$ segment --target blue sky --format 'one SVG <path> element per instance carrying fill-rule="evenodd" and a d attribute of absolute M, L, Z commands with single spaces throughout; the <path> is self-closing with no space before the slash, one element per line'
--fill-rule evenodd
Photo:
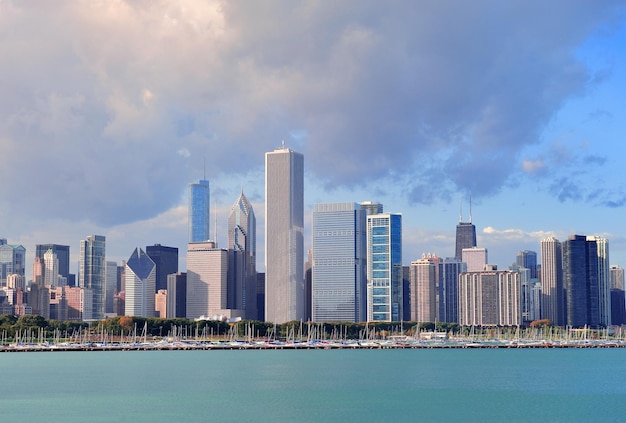
<path fill-rule="evenodd" d="M 539 251 L 539 240 L 551 234 L 562 240 L 574 233 L 608 237 L 612 264 L 626 265 L 626 230 L 623 220 L 626 196 L 623 162 L 626 127 L 626 5 L 623 1 L 455 2 L 397 1 L 391 3 L 348 1 L 337 4 L 312 1 L 221 2 L 192 0 L 140 2 L 0 2 L 0 163 L 0 236 L 27 247 L 29 271 L 36 243 L 70 244 L 74 269 L 80 240 L 90 234 L 106 235 L 108 260 L 127 260 L 135 247 L 159 243 L 185 250 L 187 237 L 186 185 L 202 177 L 204 161 L 215 204 L 218 242 L 226 247 L 226 216 L 242 187 L 257 212 L 259 269 L 263 271 L 263 153 L 279 147 L 282 142 L 305 155 L 307 224 L 315 203 L 373 200 L 384 203 L 385 210 L 403 213 L 405 264 L 429 252 L 444 257 L 454 254 L 454 232 L 461 199 L 466 220 L 470 192 L 479 245 L 488 248 L 490 262 L 506 268 L 521 248 Z M 310 245 L 310 228 L 306 227 L 306 247 Z"/>

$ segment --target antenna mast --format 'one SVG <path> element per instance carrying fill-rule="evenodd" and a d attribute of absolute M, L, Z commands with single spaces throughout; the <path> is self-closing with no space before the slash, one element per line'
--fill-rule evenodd
<path fill-rule="evenodd" d="M 463 222 L 462 221 L 462 196 L 461 194 L 460 201 L 460 208 L 459 223 Z"/>
<path fill-rule="evenodd" d="M 470 190 L 469 203 L 470 208 L 469 215 L 469 223 L 472 223 L 472 207 L 471 196 L 471 192 Z"/>

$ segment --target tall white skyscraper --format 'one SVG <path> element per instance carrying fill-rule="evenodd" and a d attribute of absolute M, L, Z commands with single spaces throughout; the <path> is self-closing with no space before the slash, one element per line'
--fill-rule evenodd
<path fill-rule="evenodd" d="M 304 162 L 303 155 L 284 147 L 265 154 L 265 160 L 265 294 L 265 321 L 281 324 L 289 321 L 302 319 L 304 315 L 304 227 Z"/>
<path fill-rule="evenodd" d="M 155 317 L 155 294 L 154 294 L 156 283 L 156 265 L 148 255 L 140 248 L 136 248 L 126 264 L 125 269 L 125 315 L 129 316 L 148 317 Z"/>
<path fill-rule="evenodd" d="M 357 322 L 366 320 L 366 269 L 365 265 L 366 243 L 366 211 L 355 203 L 334 203 L 330 204 L 317 204 L 313 213 L 312 234 L 312 317 L 315 322 L 344 321 Z"/>
<path fill-rule="evenodd" d="M 57 287 L 59 276 L 59 261 L 55 253 L 50 248 L 44 255 L 44 284 L 53 288 Z"/>
<path fill-rule="evenodd" d="M 541 241 L 541 275 L 542 297 L 541 311 L 543 319 L 548 319 L 558 326 L 565 326 L 565 308 L 564 297 L 563 274 L 563 260 L 562 245 L 560 241 L 552 236 Z"/>
<path fill-rule="evenodd" d="M 402 258 L 402 215 L 395 213 L 381 213 L 367 216 L 367 277 L 368 281 L 367 290 L 368 321 L 401 321 L 403 314 L 403 281 Z"/>

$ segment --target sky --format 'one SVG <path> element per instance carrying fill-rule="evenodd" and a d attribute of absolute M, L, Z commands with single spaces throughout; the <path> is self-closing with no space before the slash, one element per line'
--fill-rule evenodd
<path fill-rule="evenodd" d="M 211 182 L 212 230 L 220 246 L 227 247 L 227 214 L 242 189 L 252 204 L 257 218 L 258 271 L 264 271 L 264 153 L 285 145 L 305 155 L 305 248 L 310 248 L 310 216 L 316 203 L 372 200 L 383 203 L 385 211 L 403 213 L 403 260 L 406 265 L 426 253 L 453 257 L 455 229 L 459 219 L 469 220 L 469 199 L 480 246 L 488 249 L 489 262 L 506 269 L 521 249 L 540 251 L 540 240 L 550 235 L 562 240 L 573 234 L 599 235 L 609 239 L 611 264 L 626 266 L 626 175 L 623 171 L 626 142 L 626 1 L 390 1 L 272 1 L 247 2 L 197 1 L 60 1 L 51 2 L 0 0 L 0 237 L 26 248 L 28 276 L 37 244 L 51 243 L 71 245 L 72 271 L 76 272 L 80 240 L 91 234 L 106 235 L 107 260 L 126 261 L 135 248 L 157 243 L 180 248 L 181 270 L 185 271 L 188 184 L 205 177 Z"/>

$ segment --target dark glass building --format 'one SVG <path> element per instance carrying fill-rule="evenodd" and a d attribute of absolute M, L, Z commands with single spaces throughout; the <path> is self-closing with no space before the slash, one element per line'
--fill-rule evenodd
<path fill-rule="evenodd" d="M 476 230 L 475 225 L 470 222 L 459 222 L 456 227 L 456 243 L 455 256 L 458 260 L 462 260 L 462 250 L 465 248 L 477 247 L 476 236 Z"/>
<path fill-rule="evenodd" d="M 155 293 L 159 290 L 167 289 L 167 276 L 170 274 L 174 274 L 178 272 L 178 248 L 163 246 L 160 244 L 154 244 L 156 245 L 146 247 L 146 253 L 156 265 L 156 289 Z"/>
<path fill-rule="evenodd" d="M 563 274 L 565 294 L 566 318 L 567 325 L 577 328 L 588 326 L 594 328 L 600 325 L 598 270 L 597 247 L 596 241 L 588 240 L 585 236 L 573 235 L 563 242 Z"/>
<path fill-rule="evenodd" d="M 41 259 L 42 263 L 44 259 L 44 255 L 48 250 L 52 250 L 52 253 L 55 254 L 58 260 L 58 274 L 68 279 L 68 285 L 73 286 L 73 282 L 75 279 L 74 275 L 70 276 L 69 272 L 70 264 L 70 246 L 54 244 L 37 244 L 36 249 L 35 256 Z M 45 274 L 42 275 L 42 280 L 45 280 Z M 45 273 L 45 266 L 43 270 Z"/>

